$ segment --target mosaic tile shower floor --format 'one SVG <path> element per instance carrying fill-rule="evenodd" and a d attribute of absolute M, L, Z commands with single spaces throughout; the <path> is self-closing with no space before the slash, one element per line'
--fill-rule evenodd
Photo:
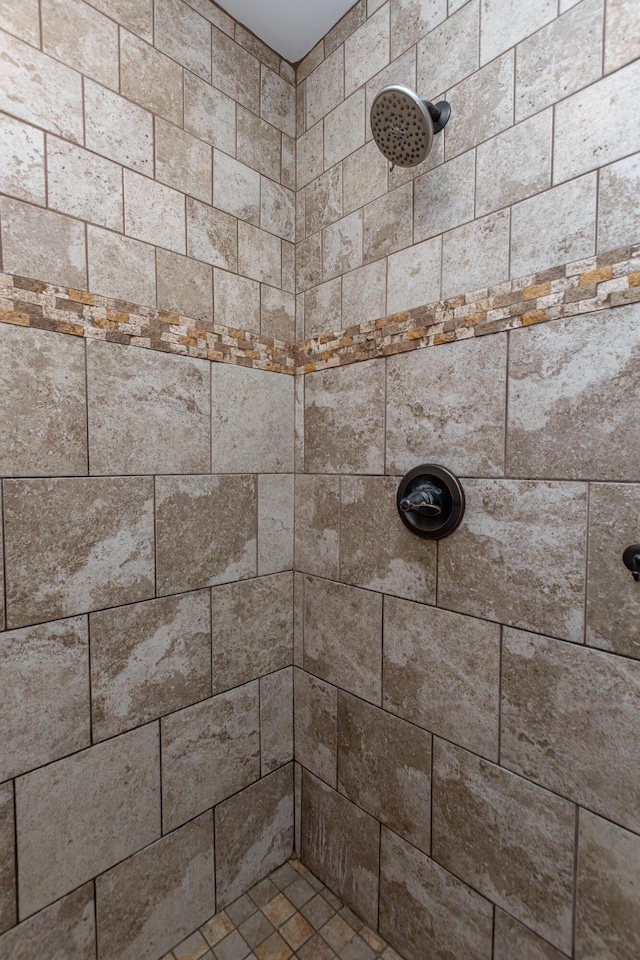
<path fill-rule="evenodd" d="M 297 860 L 292 860 L 279 868 L 224 910 L 215 916 L 165 956 L 162 960 L 335 960 L 402 960 L 400 955 L 367 926 L 327 888 Z"/>

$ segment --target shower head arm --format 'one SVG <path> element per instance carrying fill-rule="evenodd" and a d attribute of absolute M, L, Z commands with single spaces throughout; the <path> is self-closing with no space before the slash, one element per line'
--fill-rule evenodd
<path fill-rule="evenodd" d="M 425 99 L 423 102 L 428 111 L 433 122 L 433 130 L 434 134 L 438 133 L 445 127 L 451 116 L 451 109 L 450 104 L 446 101 L 440 101 L 435 104 Z"/>

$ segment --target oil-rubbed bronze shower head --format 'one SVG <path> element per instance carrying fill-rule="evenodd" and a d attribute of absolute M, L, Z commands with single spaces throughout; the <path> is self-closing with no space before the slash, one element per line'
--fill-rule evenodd
<path fill-rule="evenodd" d="M 383 154 L 394 166 L 411 167 L 420 163 L 430 154 L 434 134 L 442 130 L 448 121 L 451 113 L 450 105 L 444 100 L 434 105 L 428 101 L 424 101 L 411 89 L 403 85 L 389 85 L 379 92 L 372 105 L 370 118 L 372 132 L 378 147 Z"/>

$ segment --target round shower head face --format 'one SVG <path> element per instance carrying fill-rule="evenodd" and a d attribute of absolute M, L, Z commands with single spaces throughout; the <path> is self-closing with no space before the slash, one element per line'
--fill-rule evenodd
<path fill-rule="evenodd" d="M 371 109 L 371 129 L 377 145 L 381 152 L 393 165 L 401 167 L 410 167 L 421 163 L 431 151 L 434 133 L 434 123 L 425 102 L 411 89 L 402 85 L 392 85 L 385 88 L 376 96 Z"/>

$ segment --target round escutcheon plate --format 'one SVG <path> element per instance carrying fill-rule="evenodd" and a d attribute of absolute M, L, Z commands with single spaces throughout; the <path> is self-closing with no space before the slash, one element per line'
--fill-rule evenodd
<path fill-rule="evenodd" d="M 450 535 L 459 525 L 465 513 L 465 498 L 463 489 L 457 477 L 446 468 L 436 464 L 423 464 L 408 472 L 400 483 L 397 494 L 397 505 L 399 514 L 406 527 L 417 535 L 427 539 L 440 539 Z"/>

